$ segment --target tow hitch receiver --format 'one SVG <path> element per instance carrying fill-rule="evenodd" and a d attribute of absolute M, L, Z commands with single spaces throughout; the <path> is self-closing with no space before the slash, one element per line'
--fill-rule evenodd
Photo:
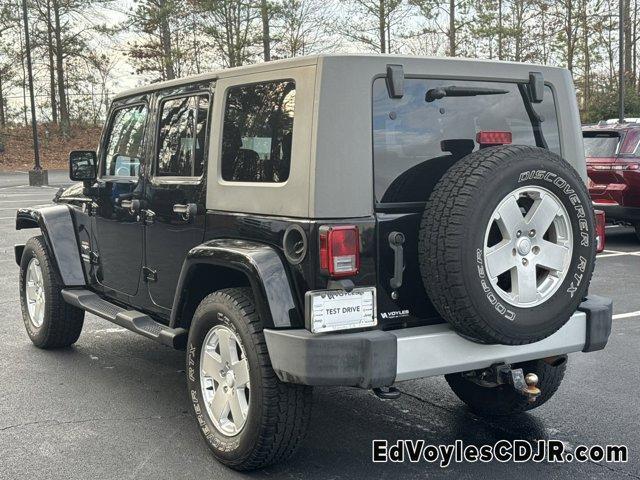
<path fill-rule="evenodd" d="M 512 369 L 510 365 L 502 364 L 492 366 L 488 369 L 475 373 L 473 379 L 476 383 L 485 386 L 510 385 L 519 393 L 527 397 L 531 403 L 541 394 L 541 390 L 537 386 L 539 379 L 535 373 L 529 373 L 525 375 L 521 368 Z"/>

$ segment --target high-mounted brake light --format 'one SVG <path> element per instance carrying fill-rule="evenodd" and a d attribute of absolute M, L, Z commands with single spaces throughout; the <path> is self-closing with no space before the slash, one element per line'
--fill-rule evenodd
<path fill-rule="evenodd" d="M 322 271 L 330 276 L 335 278 L 351 276 L 358 273 L 360 265 L 360 246 L 359 231 L 357 227 L 352 225 L 326 226 L 320 226 L 320 267 Z"/>
<path fill-rule="evenodd" d="M 596 222 L 596 252 L 601 253 L 605 248 L 605 222 L 606 224 L 605 212 L 601 210 L 595 210 Z"/>
<path fill-rule="evenodd" d="M 476 141 L 481 147 L 501 145 L 508 144 L 512 144 L 512 133 L 508 131 L 479 131 L 476 136 Z"/>

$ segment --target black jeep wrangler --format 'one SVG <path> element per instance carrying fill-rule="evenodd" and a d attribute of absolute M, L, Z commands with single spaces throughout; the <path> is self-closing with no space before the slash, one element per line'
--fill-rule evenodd
<path fill-rule="evenodd" d="M 98 151 L 77 151 L 70 154 L 70 178 L 81 182 L 59 193 L 51 206 L 18 210 L 16 228 L 40 228 L 40 234 L 14 250 L 20 269 L 20 296 L 25 326 L 33 343 L 42 348 L 66 347 L 78 340 L 87 311 L 168 346 L 186 350 L 188 395 L 203 436 L 218 460 L 236 469 L 256 469 L 289 457 L 303 438 L 310 414 L 311 386 L 340 385 L 371 389 L 382 398 L 395 398 L 394 382 L 443 374 L 456 394 L 476 412 L 488 415 L 515 414 L 540 406 L 554 394 L 563 377 L 568 353 L 603 349 L 611 331 L 611 300 L 587 295 L 597 248 L 596 221 L 585 184 L 586 173 L 577 105 L 570 74 L 564 69 L 499 62 L 376 56 L 317 56 L 244 67 L 134 89 L 115 97 Z"/>

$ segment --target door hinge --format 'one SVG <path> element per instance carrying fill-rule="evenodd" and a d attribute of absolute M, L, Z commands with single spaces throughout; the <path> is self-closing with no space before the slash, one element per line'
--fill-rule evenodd
<path fill-rule="evenodd" d="M 143 274 L 145 282 L 156 282 L 157 280 L 157 271 L 150 268 L 146 266 L 143 266 L 142 271 L 143 269 Z"/>

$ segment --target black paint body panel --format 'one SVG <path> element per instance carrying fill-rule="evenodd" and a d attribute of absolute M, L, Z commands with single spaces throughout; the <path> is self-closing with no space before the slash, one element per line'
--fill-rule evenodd
<path fill-rule="evenodd" d="M 204 263 L 218 266 L 227 267 L 240 271 L 247 276 L 251 285 L 258 310 L 265 325 L 277 328 L 283 328 L 300 325 L 302 321 L 299 313 L 299 309 L 292 295 L 292 290 L 280 257 L 274 248 L 264 244 L 244 240 L 230 239 L 219 239 L 209 241 L 192 249 L 188 254 L 181 271 L 173 305 L 180 306 L 184 288 L 188 289 L 190 277 L 193 267 Z M 174 308 L 170 323 L 171 327 L 176 325 L 178 308 Z"/>
<path fill-rule="evenodd" d="M 86 282 L 84 273 L 80 258 L 80 252 L 76 234 L 76 230 L 69 206 L 63 205 L 54 205 L 38 208 L 22 208 L 17 211 L 16 222 L 16 230 L 40 227 L 47 246 L 53 254 L 58 271 L 65 286 L 85 286 Z"/>

